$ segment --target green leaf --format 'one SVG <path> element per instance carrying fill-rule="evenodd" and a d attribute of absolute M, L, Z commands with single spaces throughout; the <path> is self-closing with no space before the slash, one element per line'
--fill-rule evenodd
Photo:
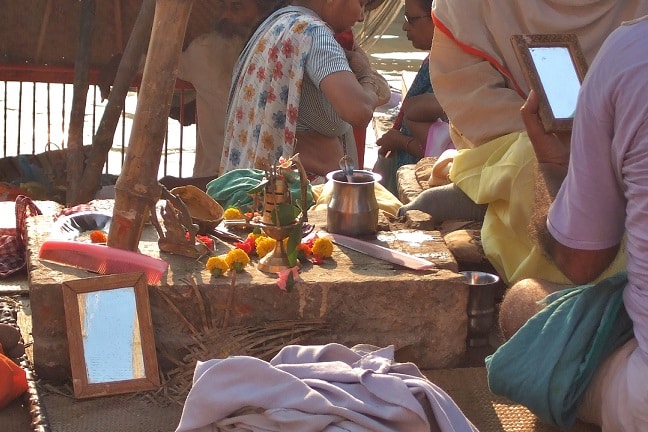
<path fill-rule="evenodd" d="M 280 203 L 275 206 L 275 210 L 271 213 L 271 217 L 274 224 L 279 226 L 283 226 L 293 224 L 296 218 L 299 214 L 299 208 L 289 203 Z"/>
<path fill-rule="evenodd" d="M 298 251 L 297 246 L 301 243 L 302 235 L 302 224 L 298 223 L 291 229 L 289 235 L 287 245 L 287 255 L 289 263 L 291 267 L 297 265 L 298 255 Z"/>
<path fill-rule="evenodd" d="M 264 191 L 265 186 L 269 183 L 268 179 L 264 177 L 256 186 L 246 192 L 250 195 L 258 194 Z"/>

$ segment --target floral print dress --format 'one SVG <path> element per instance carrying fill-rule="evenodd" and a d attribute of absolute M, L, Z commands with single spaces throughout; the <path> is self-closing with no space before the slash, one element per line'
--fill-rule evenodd
<path fill-rule="evenodd" d="M 244 50 L 235 71 L 227 115 L 224 147 L 220 170 L 220 174 L 239 168 L 252 168 L 263 169 L 278 161 L 280 157 L 289 158 L 294 151 L 298 111 L 306 61 L 312 44 L 311 32 L 315 26 L 320 26 L 324 23 L 315 17 L 289 10 L 276 13 L 261 25 Z"/>

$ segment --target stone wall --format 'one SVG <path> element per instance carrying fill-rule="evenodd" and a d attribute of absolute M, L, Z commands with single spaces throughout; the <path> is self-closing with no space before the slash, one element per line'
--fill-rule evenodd
<path fill-rule="evenodd" d="M 276 284 L 276 275 L 263 273 L 251 266 L 238 275 L 231 299 L 229 277 L 212 278 L 205 270 L 203 262 L 159 252 L 156 232 L 147 224 L 140 243 L 140 252 L 162 258 L 169 262 L 169 270 L 158 285 L 149 287 L 151 309 L 158 352 L 181 353 L 191 340 L 192 335 L 186 323 L 200 328 L 202 317 L 207 313 L 212 324 L 220 322 L 227 309 L 229 326 L 258 326 L 279 320 L 322 321 L 322 329 L 301 344 L 320 344 L 335 342 L 347 345 L 362 343 L 380 346 L 395 345 L 399 361 L 412 361 L 423 369 L 452 367 L 460 364 L 466 349 L 467 318 L 466 313 L 468 289 L 457 269 L 457 264 L 437 232 L 386 233 L 375 241 L 433 260 L 439 267 L 429 271 L 413 271 L 335 245 L 333 257 L 320 266 L 308 264 L 303 265 L 296 285 L 291 292 L 281 291 Z M 34 364 L 40 376 L 54 381 L 69 378 L 69 357 L 61 285 L 68 280 L 97 276 L 87 271 L 41 260 L 37 257 L 40 246 L 52 227 L 52 218 L 41 216 L 30 219 L 28 225 L 30 300 L 33 316 Z M 224 243 L 217 245 L 217 253 L 225 253 L 230 246 Z M 174 366 L 159 355 L 162 370 Z"/>

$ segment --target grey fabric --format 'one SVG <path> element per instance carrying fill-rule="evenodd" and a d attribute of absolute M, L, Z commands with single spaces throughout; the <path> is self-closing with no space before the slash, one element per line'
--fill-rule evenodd
<path fill-rule="evenodd" d="M 487 205 L 479 205 L 474 202 L 462 191 L 454 184 L 449 184 L 443 186 L 433 187 L 422 192 L 412 201 L 399 209 L 398 216 L 403 216 L 408 210 L 419 210 L 430 214 L 435 224 L 439 224 L 447 220 L 460 220 L 483 221 L 487 209 Z"/>

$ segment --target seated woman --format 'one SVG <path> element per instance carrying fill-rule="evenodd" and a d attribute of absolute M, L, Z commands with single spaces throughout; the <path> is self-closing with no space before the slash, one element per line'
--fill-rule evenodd
<path fill-rule="evenodd" d="M 383 175 L 382 184 L 395 195 L 398 195 L 396 175 L 397 169 L 404 165 L 415 163 L 426 155 L 427 135 L 431 125 L 444 116 L 443 110 L 435 98 L 429 75 L 429 58 L 425 58 L 406 96 L 392 128 L 377 140 L 379 158 L 373 170 Z M 414 48 L 426 51 L 430 51 L 434 30 L 434 26 L 431 16 L 432 0 L 406 0 L 404 5 L 405 11 L 405 21 L 402 27 Z M 437 156 L 439 154 L 427 154 Z"/>
<path fill-rule="evenodd" d="M 339 161 L 346 151 L 351 151 L 355 145 L 340 137 L 352 135 L 352 127 L 366 127 L 372 118 L 374 109 L 388 100 L 389 93 L 383 94 L 380 82 L 372 70 L 367 56 L 355 45 L 353 50 L 345 52 L 334 37 L 334 33 L 345 30 L 364 18 L 365 0 L 334 0 L 323 2 L 315 0 L 295 0 L 292 5 L 278 10 L 261 24 L 246 46 L 235 68 L 227 115 L 223 155 L 221 159 L 220 174 L 239 168 L 265 168 L 282 158 L 300 152 L 302 165 L 312 174 L 321 176 L 339 168 Z"/>

